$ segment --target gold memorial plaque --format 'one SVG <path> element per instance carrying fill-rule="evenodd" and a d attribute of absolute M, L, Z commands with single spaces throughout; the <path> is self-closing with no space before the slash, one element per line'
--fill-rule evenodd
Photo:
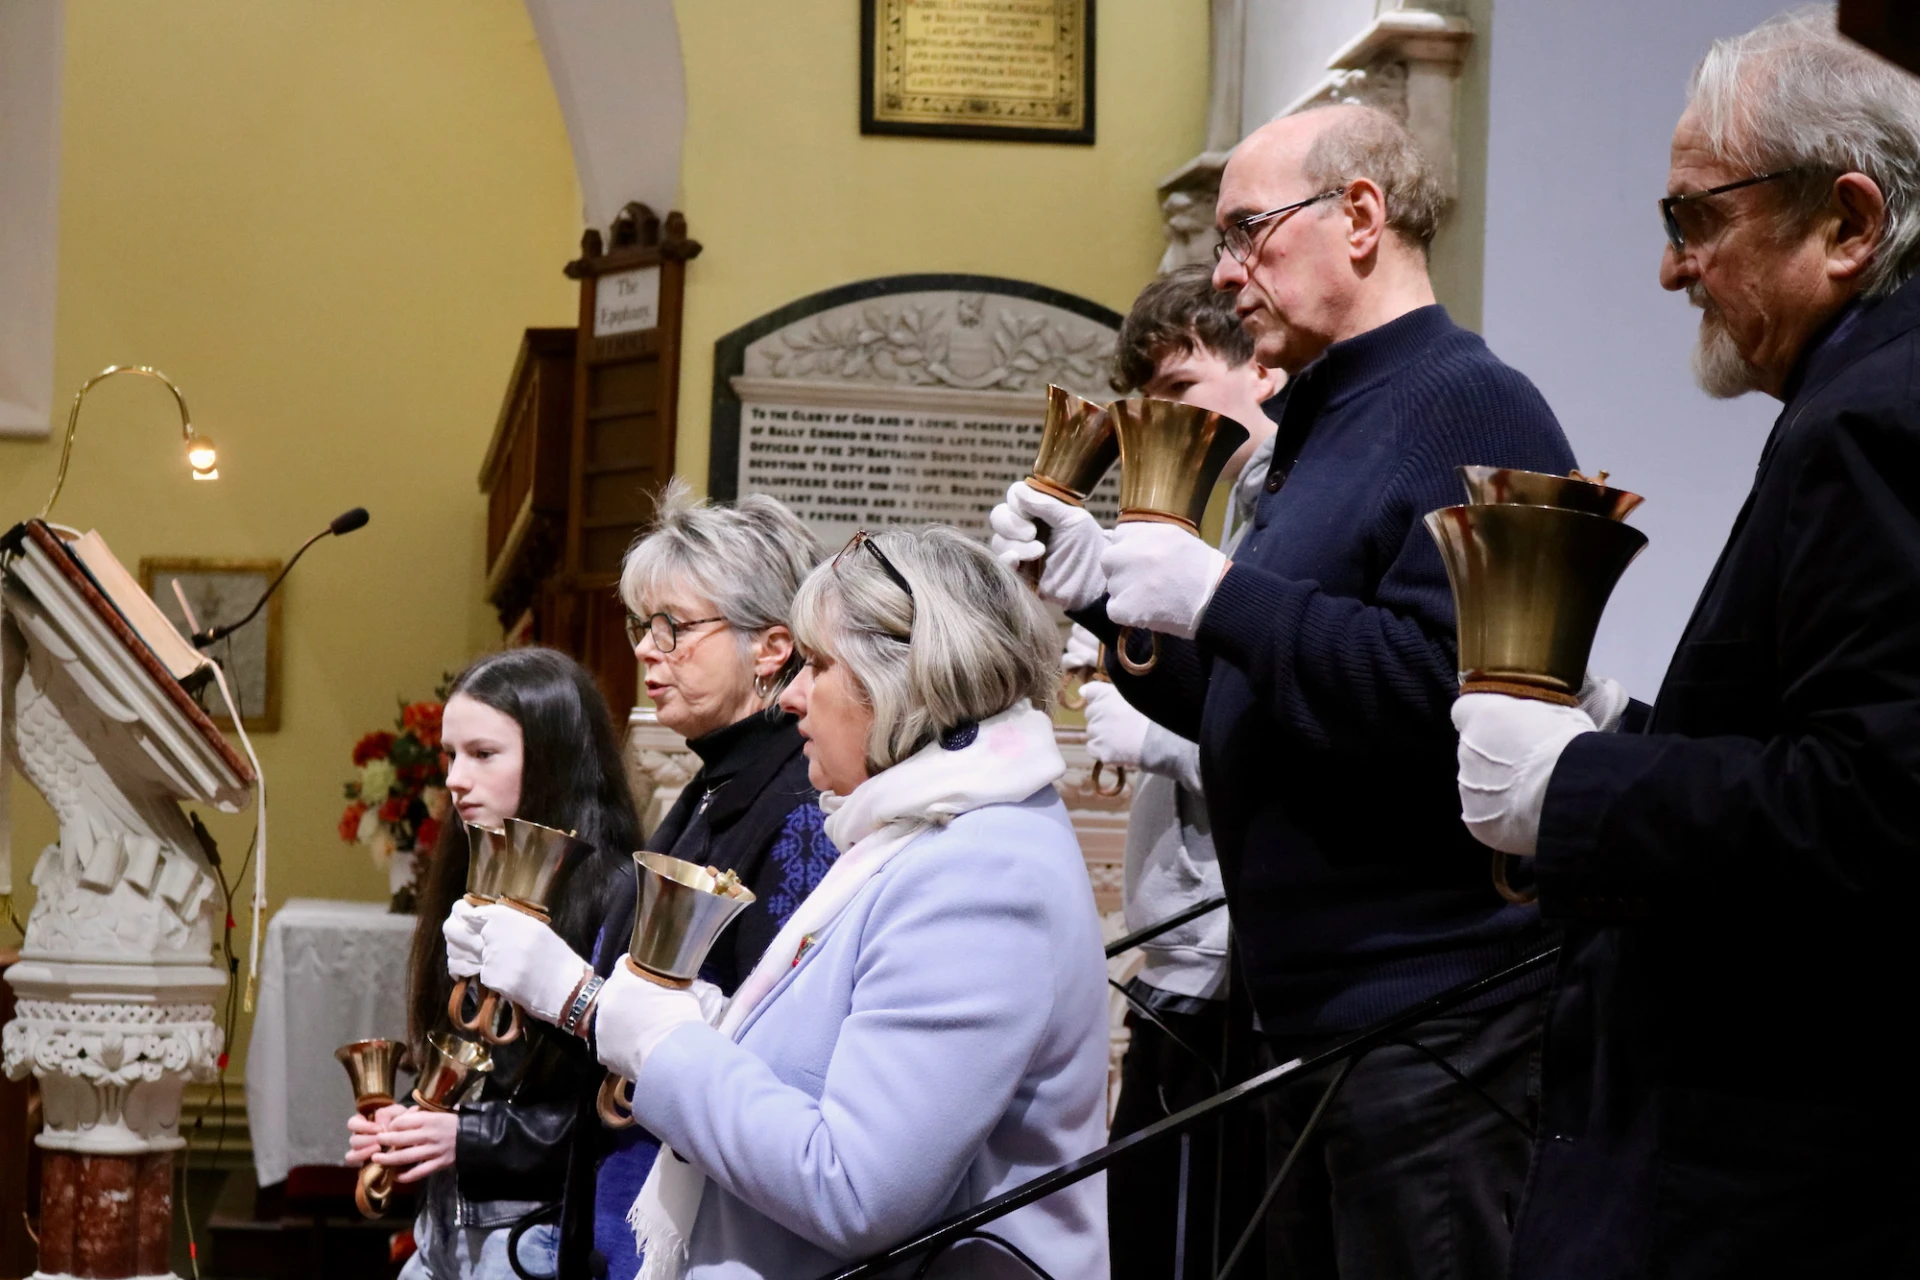
<path fill-rule="evenodd" d="M 862 0 L 862 133 L 1090 144 L 1094 141 L 1093 44 L 1094 0 Z"/>

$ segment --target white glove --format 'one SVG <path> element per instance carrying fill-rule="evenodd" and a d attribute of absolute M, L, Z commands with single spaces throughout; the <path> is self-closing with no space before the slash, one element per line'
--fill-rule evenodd
<path fill-rule="evenodd" d="M 1595 723 L 1585 711 L 1532 699 L 1489 693 L 1469 693 L 1456 699 L 1451 716 L 1460 736 L 1457 754 L 1463 821 L 1480 842 L 1507 854 L 1534 855 L 1545 794 L 1555 766 L 1566 745 L 1580 734 L 1597 731 Z"/>
<path fill-rule="evenodd" d="M 478 976 L 481 967 L 482 947 L 476 908 L 462 897 L 455 900 L 450 915 L 443 923 L 442 930 L 446 943 L 448 972 L 456 979 Z"/>
<path fill-rule="evenodd" d="M 700 998 L 691 990 L 675 990 L 637 976 L 623 963 L 617 964 L 598 995 L 594 1016 L 594 1037 L 600 1063 L 628 1080 L 638 1080 L 647 1056 L 675 1030 L 689 1023 L 707 1023 Z"/>
<path fill-rule="evenodd" d="M 1189 639 L 1197 633 L 1202 614 L 1231 562 L 1224 554 L 1182 528 L 1158 522 L 1133 522 L 1117 526 L 1099 563 L 1107 578 L 1107 615 L 1116 625 L 1141 628 Z"/>
<path fill-rule="evenodd" d="M 1611 733 L 1617 730 L 1631 698 L 1621 683 L 1606 677 L 1597 677 L 1588 673 L 1578 694 L 1580 709 L 1588 714 L 1599 731 Z"/>
<path fill-rule="evenodd" d="M 1097 636 L 1076 623 L 1071 628 L 1061 662 L 1062 671 L 1091 670 L 1096 668 L 1100 652 L 1100 642 Z"/>
<path fill-rule="evenodd" d="M 479 976 L 482 984 L 544 1021 L 556 1023 L 589 966 L 545 923 L 507 905 L 487 905 L 474 910 L 481 936 L 482 952 Z"/>
<path fill-rule="evenodd" d="M 1035 592 L 1044 600 L 1070 612 L 1087 607 L 1107 592 L 1106 579 L 1100 568 L 1100 556 L 1107 546 L 1107 536 L 1092 515 L 1082 508 L 1045 495 L 1022 480 L 1009 487 L 1006 502 L 995 507 L 988 517 L 993 533 L 990 546 L 994 555 L 1010 567 L 1035 559 L 1043 562 Z M 1051 527 L 1049 542 L 1039 542 L 1036 521 Z"/>
<path fill-rule="evenodd" d="M 1092 758 L 1116 767 L 1139 769 L 1150 722 L 1146 716 L 1131 706 L 1112 683 L 1094 681 L 1080 685 L 1079 693 L 1086 703 L 1087 749 Z"/>

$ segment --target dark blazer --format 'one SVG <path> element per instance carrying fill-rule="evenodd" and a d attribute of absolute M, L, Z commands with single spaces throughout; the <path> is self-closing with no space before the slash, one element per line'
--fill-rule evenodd
<path fill-rule="evenodd" d="M 1897 1053 L 1917 983 L 1909 917 L 1920 883 L 1920 280 L 1875 306 L 1845 312 L 1801 359 L 1747 500 L 1675 654 L 1645 733 L 1580 736 L 1560 758 L 1545 800 L 1537 866 L 1543 912 L 1571 922 L 1547 1035 L 1541 1139 L 1516 1236 L 1514 1277 L 1912 1275 L 1920 1258 L 1920 1184 L 1906 1155 L 1920 1125 L 1910 1056 Z"/>

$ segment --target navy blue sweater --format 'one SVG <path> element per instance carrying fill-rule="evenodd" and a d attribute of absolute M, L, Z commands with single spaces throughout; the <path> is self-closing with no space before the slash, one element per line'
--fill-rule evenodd
<path fill-rule="evenodd" d="M 1241 959 L 1264 1028 L 1275 1035 L 1350 1030 L 1525 954 L 1541 942 L 1536 911 L 1503 903 L 1490 884 L 1489 855 L 1460 822 L 1451 705 L 1457 691 L 1454 609 L 1444 566 L 1421 518 L 1429 511 L 1466 500 L 1454 467 L 1472 462 L 1565 474 L 1575 461 L 1556 419 L 1535 387 L 1432 305 L 1329 348 L 1268 409 L 1280 424 L 1274 460 L 1251 526 L 1191 642 L 1160 637 L 1160 660 L 1151 675 L 1134 678 L 1110 661 L 1113 678 L 1127 699 L 1161 724 L 1199 742 L 1206 795 Z M 1076 616 L 1111 643 L 1116 635 L 1102 602 Z"/>

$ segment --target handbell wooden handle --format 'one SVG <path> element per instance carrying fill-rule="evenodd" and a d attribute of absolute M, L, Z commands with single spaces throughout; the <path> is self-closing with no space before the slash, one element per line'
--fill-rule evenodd
<path fill-rule="evenodd" d="M 355 1198 L 356 1206 L 363 1216 L 370 1219 L 381 1217 L 389 1204 L 394 1186 L 394 1171 L 392 1167 L 369 1163 L 361 1171 L 356 1181 Z"/>
<path fill-rule="evenodd" d="M 483 1040 L 494 1045 L 511 1044 L 519 1039 L 523 1031 L 520 1008 L 511 1002 L 506 1003 L 505 1026 L 501 1026 L 500 1006 L 502 1002 L 498 993 L 489 990 L 482 1001 L 477 1019 L 479 1033 Z"/>
<path fill-rule="evenodd" d="M 609 1071 L 604 1078 L 596 1098 L 596 1111 L 604 1126 L 614 1129 L 623 1129 L 636 1124 L 632 1112 L 632 1082 Z"/>
<path fill-rule="evenodd" d="M 1127 773 L 1124 767 L 1111 765 L 1107 762 L 1095 760 L 1089 778 L 1095 794 L 1104 797 L 1116 797 L 1123 793 L 1127 784 Z M 1111 769 L 1111 788 L 1102 784 L 1102 774 Z"/>
<path fill-rule="evenodd" d="M 1122 668 L 1130 674 L 1137 676 L 1144 676 L 1154 670 L 1159 656 L 1158 633 L 1149 632 L 1149 656 L 1143 661 L 1137 661 L 1132 658 L 1129 651 L 1134 628 L 1124 626 L 1119 632 L 1116 656 Z"/>

